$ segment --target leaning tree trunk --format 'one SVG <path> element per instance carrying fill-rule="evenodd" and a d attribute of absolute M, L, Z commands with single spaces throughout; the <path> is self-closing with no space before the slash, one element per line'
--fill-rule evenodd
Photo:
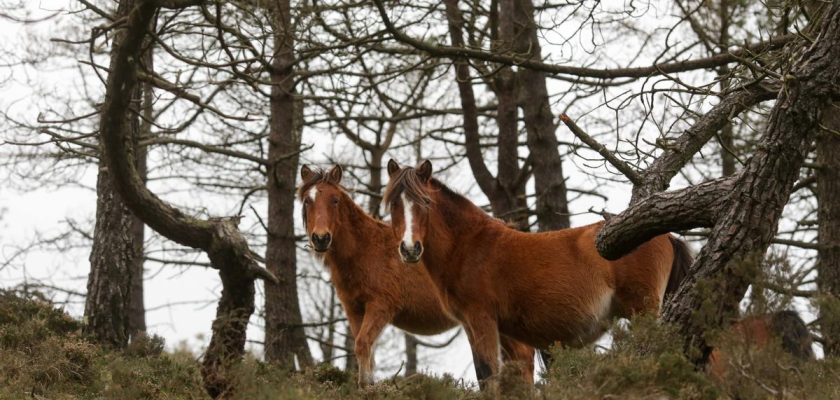
<path fill-rule="evenodd" d="M 282 0 L 269 7 L 273 24 L 274 51 L 270 76 L 271 83 L 270 114 L 268 157 L 270 165 L 268 171 L 268 236 L 266 246 L 266 261 L 268 269 L 279 279 L 277 283 L 266 282 L 265 293 L 266 326 L 265 331 L 265 354 L 267 360 L 289 370 L 295 369 L 295 359 L 303 367 L 313 364 L 303 328 L 297 289 L 296 249 L 294 231 L 294 200 L 300 142 L 299 133 L 295 126 L 303 121 L 296 121 L 296 114 L 303 111 L 295 108 L 303 105 L 295 101 L 294 49 L 294 34 L 290 11 L 290 1 Z"/>
<path fill-rule="evenodd" d="M 248 320 L 254 309 L 254 279 L 277 280 L 274 276 L 257 264 L 242 233 L 237 228 L 239 218 L 217 218 L 202 220 L 187 215 L 160 199 L 146 188 L 134 162 L 135 157 L 128 120 L 131 96 L 136 91 L 139 65 L 147 30 L 158 10 L 158 3 L 151 1 L 137 0 L 121 27 L 123 31 L 114 39 L 99 128 L 105 163 L 115 188 L 129 209 L 151 228 L 179 244 L 205 251 L 213 267 L 219 269 L 222 286 L 222 291 L 212 329 L 211 339 L 203 358 L 201 371 L 206 391 L 212 398 L 229 398 L 235 393 L 232 370 L 244 353 Z M 176 8 L 178 3 L 172 3 L 170 7 Z"/>
<path fill-rule="evenodd" d="M 807 49 L 789 73 L 770 116 L 769 124 L 756 153 L 742 171 L 735 177 L 733 189 L 719 214 L 708 241 L 691 267 L 691 274 L 664 308 L 663 316 L 666 321 L 676 323 L 685 337 L 689 355 L 698 356 L 700 361 L 705 361 L 709 348 L 703 335 L 707 329 L 721 326 L 728 317 L 733 316 L 747 288 L 754 280 L 757 268 L 775 233 L 779 219 L 819 127 L 819 111 L 824 109 L 830 98 L 840 95 L 836 77 L 840 75 L 840 49 L 836 45 L 840 40 L 840 5 L 835 4 L 822 25 L 814 44 Z"/>
<path fill-rule="evenodd" d="M 818 234 L 819 244 L 817 269 L 819 289 L 823 297 L 820 302 L 820 323 L 821 333 L 824 340 L 824 351 L 827 356 L 836 357 L 840 356 L 840 102 L 835 102 L 823 111 L 823 128 L 818 135 L 816 149 L 816 159 L 818 166 L 816 173 L 817 182 L 818 220 L 819 227 Z"/>
<path fill-rule="evenodd" d="M 675 295 L 664 306 L 662 318 L 677 325 L 684 336 L 687 354 L 698 362 L 705 362 L 709 347 L 704 338 L 705 330 L 718 328 L 735 312 L 749 284 L 754 281 L 757 269 L 775 233 L 778 221 L 818 130 L 821 110 L 840 95 L 836 77 L 840 75 L 840 26 L 840 4 L 834 3 L 818 28 L 810 31 L 813 43 L 800 41 L 791 45 L 787 57 L 796 60 L 786 74 L 762 138 L 753 157 L 737 175 L 670 192 L 661 192 L 673 175 L 727 119 L 726 111 L 736 111 L 765 97 L 762 91 L 753 89 L 731 94 L 706 114 L 668 149 L 652 163 L 643 176 L 636 177 L 632 203 L 628 209 L 607 221 L 599 233 L 596 242 L 599 253 L 607 259 L 617 259 L 656 235 L 670 231 L 703 226 L 712 228 L 710 236 Z M 735 101 L 748 100 L 739 106 Z M 686 151 L 677 154 L 677 147 Z"/>

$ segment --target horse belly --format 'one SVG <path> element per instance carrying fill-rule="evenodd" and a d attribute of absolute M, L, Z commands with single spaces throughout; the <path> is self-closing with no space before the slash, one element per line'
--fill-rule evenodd
<path fill-rule="evenodd" d="M 446 331 L 456 326 L 457 322 L 451 318 L 441 308 L 436 310 L 404 310 L 398 313 L 393 319 L 392 324 L 397 327 L 412 334 L 425 335 L 435 335 Z"/>
<path fill-rule="evenodd" d="M 605 333 L 609 327 L 613 311 L 614 292 L 611 288 L 596 296 L 592 296 L 588 299 L 575 298 L 558 301 L 535 302 L 520 309 L 504 320 L 500 320 L 500 330 L 504 333 L 538 348 L 546 348 L 558 343 L 566 346 L 579 347 L 592 343 Z"/>

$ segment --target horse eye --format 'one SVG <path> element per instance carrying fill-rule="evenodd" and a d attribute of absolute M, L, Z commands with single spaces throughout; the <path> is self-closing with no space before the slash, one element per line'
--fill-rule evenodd
<path fill-rule="evenodd" d="M 332 199 L 332 203 L 333 205 L 337 205 L 339 203 L 339 199 L 337 197 L 333 197 Z"/>

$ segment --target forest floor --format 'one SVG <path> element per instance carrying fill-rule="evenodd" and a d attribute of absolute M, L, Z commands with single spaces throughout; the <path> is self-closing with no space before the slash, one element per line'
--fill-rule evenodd
<path fill-rule="evenodd" d="M 513 369 L 504 371 L 498 379 L 498 389 L 504 398 L 568 399 L 617 398 L 661 399 L 666 398 L 693 399 L 742 398 L 840 399 L 840 364 L 839 360 L 798 362 L 775 347 L 757 350 L 739 344 L 737 338 L 723 338 L 719 341 L 732 355 L 725 383 L 720 383 L 697 371 L 678 349 L 680 343 L 668 329 L 651 320 L 635 320 L 630 330 L 614 329 L 615 341 L 612 349 L 597 353 L 589 349 L 554 351 L 554 364 L 535 388 L 522 384 Z M 0 399 L 206 399 L 196 355 L 186 350 L 167 352 L 159 338 L 136 341 L 124 351 L 106 350 L 87 341 L 81 336 L 81 323 L 45 301 L 34 298 L 26 299 L 0 291 Z M 302 373 L 287 374 L 251 357 L 246 357 L 237 370 L 237 392 L 232 398 L 251 399 L 480 399 L 491 397 L 448 376 L 438 377 L 419 375 L 384 380 L 368 388 L 358 389 L 353 376 L 333 367 L 321 366 Z"/>

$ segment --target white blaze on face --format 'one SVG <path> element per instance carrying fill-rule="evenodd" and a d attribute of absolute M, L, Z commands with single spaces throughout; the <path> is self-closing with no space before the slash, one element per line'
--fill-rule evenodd
<path fill-rule="evenodd" d="M 413 235 L 413 212 L 412 214 L 413 203 L 403 194 L 401 197 L 403 202 L 404 210 L 404 214 L 405 226 L 403 236 L 403 242 L 408 249 L 413 249 L 414 244 Z"/>
<path fill-rule="evenodd" d="M 313 202 L 316 200 L 317 190 L 315 187 L 311 187 L 307 194 L 308 196 L 312 201 Z"/>

